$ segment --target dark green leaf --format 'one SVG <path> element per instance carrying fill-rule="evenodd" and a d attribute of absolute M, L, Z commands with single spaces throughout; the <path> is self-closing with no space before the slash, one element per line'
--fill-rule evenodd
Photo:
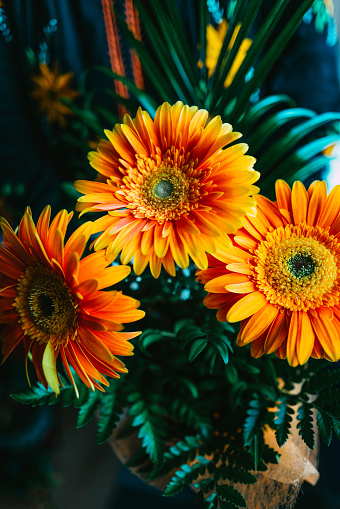
<path fill-rule="evenodd" d="M 239 118 L 245 109 L 250 97 L 261 85 L 300 24 L 304 13 L 312 4 L 314 0 L 302 0 L 289 20 L 288 19 L 278 32 L 276 37 L 271 42 L 266 53 L 262 57 L 259 63 L 256 67 L 253 77 L 244 87 L 237 99 L 232 118 L 229 120 L 232 122 Z M 290 0 L 277 0 L 273 5 L 272 9 L 259 29 L 247 54 L 236 75 L 239 80 L 244 79 L 250 65 L 254 65 L 255 61 L 259 56 L 276 27 Z M 229 89 L 230 96 L 233 96 L 238 85 L 238 81 L 234 81 Z M 221 107 L 228 102 L 229 97 L 225 96 Z"/>
<path fill-rule="evenodd" d="M 56 396 L 52 389 L 48 385 L 48 389 L 45 389 L 39 381 L 36 386 L 34 386 L 30 389 L 24 392 L 11 395 L 12 398 L 19 403 L 24 404 L 28 404 L 32 406 L 35 406 L 47 404 L 56 404 L 59 400 L 60 396 Z"/>
<path fill-rule="evenodd" d="M 204 458 L 204 462 L 203 466 L 200 462 L 198 462 L 192 465 L 187 464 L 183 464 L 180 470 L 176 471 L 169 484 L 167 485 L 163 494 L 165 496 L 172 496 L 181 491 L 187 483 L 189 485 L 193 483 L 199 476 L 204 474 L 206 466 L 210 461 Z"/>
<path fill-rule="evenodd" d="M 287 441 L 289 434 L 291 426 L 292 420 L 292 409 L 288 406 L 288 402 L 287 398 L 283 397 L 277 402 L 277 410 L 275 413 L 275 419 L 274 424 L 276 428 L 276 432 L 275 433 L 277 442 L 280 447 Z"/>
<path fill-rule="evenodd" d="M 322 439 L 327 446 L 329 446 L 332 438 L 333 428 L 333 424 L 331 416 L 325 411 L 323 411 L 319 409 L 318 411 L 317 418 L 317 422 L 319 429 L 320 435 Z"/>
<path fill-rule="evenodd" d="M 297 427 L 299 430 L 299 434 L 310 449 L 314 449 L 315 441 L 314 423 L 313 414 L 313 408 L 311 404 L 307 403 L 302 403 L 298 409 L 297 416 L 298 423 Z"/>
<path fill-rule="evenodd" d="M 98 427 L 97 434 L 97 443 L 101 444 L 107 441 L 111 436 L 113 431 L 116 427 L 118 423 L 123 412 L 119 399 L 118 394 L 118 388 L 117 391 L 108 392 L 102 395 L 101 402 L 101 407 L 98 421 L 97 426 Z"/>
<path fill-rule="evenodd" d="M 85 426 L 93 417 L 98 406 L 100 401 L 100 397 L 97 391 L 91 391 L 88 398 L 87 402 L 80 407 L 78 415 L 77 424 L 77 428 Z"/>
<path fill-rule="evenodd" d="M 254 435 L 254 433 L 259 433 L 259 425 L 261 408 L 261 404 L 258 398 L 256 397 L 249 402 L 249 407 L 247 411 L 247 416 L 243 427 L 244 445 L 247 446 L 251 445 Z"/>
<path fill-rule="evenodd" d="M 232 486 L 226 484 L 220 485 L 218 484 L 216 487 L 217 493 L 220 498 L 225 501 L 230 503 L 236 507 L 245 508 L 247 507 L 246 502 L 244 498 L 239 491 L 238 491 Z"/>
<path fill-rule="evenodd" d="M 208 340 L 203 338 L 202 339 L 198 339 L 195 341 L 193 343 L 190 350 L 189 357 L 189 362 L 191 362 L 196 359 L 197 356 L 204 350 L 208 343 Z"/>
<path fill-rule="evenodd" d="M 228 480 L 234 483 L 239 483 L 248 485 L 250 484 L 254 484 L 257 482 L 257 478 L 250 472 L 242 468 L 233 467 L 223 464 L 219 467 L 217 467 L 215 472 L 215 478 L 218 479 Z M 216 475 L 217 473 L 220 473 L 219 477 Z"/>

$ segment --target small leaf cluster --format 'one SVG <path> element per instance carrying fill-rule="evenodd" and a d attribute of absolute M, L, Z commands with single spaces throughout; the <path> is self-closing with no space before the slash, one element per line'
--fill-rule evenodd
<path fill-rule="evenodd" d="M 104 393 L 86 388 L 74 374 L 79 393 L 78 399 L 72 385 L 61 375 L 62 388 L 58 396 L 38 383 L 31 390 L 12 396 L 20 403 L 35 405 L 59 403 L 64 406 L 72 405 L 79 409 L 77 426 L 84 426 L 97 414 L 97 441 L 101 444 L 111 437 L 125 411 L 128 417 L 120 428 L 116 439 L 135 433 L 140 441 L 140 452 L 129 461 L 129 467 L 143 468 L 151 480 L 166 475 L 170 480 L 165 491 L 166 496 L 174 495 L 189 483 L 202 493 L 207 508 L 234 507 L 245 507 L 245 500 L 235 487 L 236 483 L 251 484 L 257 481 L 254 472 L 266 471 L 268 463 L 278 463 L 279 454 L 265 443 L 264 432 L 267 427 L 274 429 L 279 447 L 286 442 L 296 425 L 300 436 L 310 449 L 314 447 L 316 424 L 324 441 L 328 445 L 334 435 L 340 438 L 340 369 L 330 369 L 326 361 L 311 359 L 306 365 L 293 369 L 274 356 L 264 356 L 259 359 L 252 359 L 248 347 L 242 349 L 234 347 L 236 333 L 222 325 L 210 326 L 209 317 L 200 321 L 189 319 L 175 322 L 172 330 L 148 329 L 136 343 L 136 354 L 126 362 L 130 372 L 120 379 L 112 381 Z M 221 357 L 207 373 L 204 356 L 209 350 L 210 338 L 219 335 L 229 350 L 228 363 Z M 208 343 L 190 363 L 189 357 L 192 346 L 197 340 L 206 342 L 208 337 Z"/>

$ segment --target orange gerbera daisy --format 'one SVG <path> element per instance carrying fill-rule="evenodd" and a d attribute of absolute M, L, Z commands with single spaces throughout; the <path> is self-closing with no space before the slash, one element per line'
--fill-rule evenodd
<path fill-rule="evenodd" d="M 77 392 L 69 365 L 71 365 L 82 381 L 90 388 L 103 390 L 100 384 L 109 385 L 104 375 L 118 378 L 117 372 L 127 372 L 126 367 L 115 355 L 132 355 L 133 346 L 127 341 L 137 336 L 141 332 L 121 333 L 121 323 L 133 322 L 143 317 L 145 313 L 137 309 L 140 302 L 117 291 L 99 291 L 120 281 L 129 274 L 130 268 L 126 266 L 109 267 L 104 252 L 94 253 L 80 260 L 91 232 L 92 224 L 87 222 L 75 231 L 64 246 L 64 238 L 72 213 L 68 214 L 66 210 L 59 212 L 50 224 L 50 207 L 45 207 L 35 227 L 29 208 L 25 213 L 20 223 L 17 236 L 5 220 L 1 219 L 3 234 L 3 243 L 0 247 L 0 323 L 7 325 L 2 332 L 4 362 L 15 347 L 22 342 L 25 350 L 27 372 L 27 358 L 30 352 L 38 378 L 46 388 L 48 383 L 55 393 L 59 393 L 59 380 L 56 368 L 56 362 L 59 355 Z"/>
<path fill-rule="evenodd" d="M 100 250 L 108 246 L 107 255 L 112 260 L 121 252 L 121 263 L 128 263 L 134 256 L 134 270 L 136 274 L 141 274 L 149 262 L 152 275 L 158 278 L 162 264 L 169 274 L 175 275 L 175 261 L 182 269 L 189 265 L 189 256 L 202 269 L 208 266 L 206 253 L 215 251 L 216 245 L 215 239 L 223 233 L 233 232 L 242 225 L 241 218 L 248 214 L 255 213 L 255 201 L 250 195 L 258 192 L 258 188 L 252 185 L 259 177 L 259 173 L 253 170 L 254 157 L 244 155 L 248 148 L 247 144 L 237 144 L 222 150 L 226 146 L 240 137 L 240 133 L 233 132 L 230 124 L 222 124 L 221 117 L 215 117 L 206 126 L 208 111 L 183 105 L 181 101 L 172 106 L 166 103 L 159 107 L 153 122 L 148 113 L 139 109 L 134 121 L 126 114 L 123 124 L 116 125 L 112 131 L 105 131 L 109 141 L 101 141 L 96 152 L 89 153 L 90 164 L 100 173 L 101 182 L 76 181 L 75 188 L 86 195 L 79 198 L 76 209 L 82 213 L 89 211 L 108 213 L 94 222 L 94 232 L 103 232 L 94 243 L 95 250 Z"/>
<path fill-rule="evenodd" d="M 65 74 L 60 74 L 59 69 L 56 63 L 52 69 L 45 63 L 39 65 L 40 74 L 31 77 L 33 88 L 31 95 L 37 102 L 39 114 L 46 115 L 49 124 L 56 124 L 63 128 L 67 125 L 66 117 L 73 114 L 70 108 L 61 102 L 62 99 L 75 99 L 78 95 L 77 90 L 72 89 L 71 85 L 74 75 L 73 71 Z"/>
<path fill-rule="evenodd" d="M 251 343 L 251 354 L 255 357 L 274 352 L 279 358 L 287 358 L 291 366 L 303 365 L 311 356 L 337 362 L 340 357 L 340 186 L 336 186 L 327 197 L 326 182 L 315 181 L 307 191 L 301 182 L 295 182 L 292 189 L 280 179 L 276 186 L 277 202 L 274 203 L 262 196 L 256 196 L 258 212 L 255 218 L 247 216 L 242 227 L 233 237 L 233 246 L 224 250 L 220 249 L 210 261 L 210 269 L 197 273 L 198 279 L 205 284 L 205 288 L 209 293 L 204 302 L 207 307 L 218 309 L 217 318 L 221 321 L 242 322 L 237 341 L 239 347 Z"/>

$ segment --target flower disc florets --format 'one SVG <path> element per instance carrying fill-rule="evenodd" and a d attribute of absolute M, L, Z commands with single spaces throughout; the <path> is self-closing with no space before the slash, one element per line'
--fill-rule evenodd
<path fill-rule="evenodd" d="M 136 274 L 141 274 L 148 264 L 154 277 L 158 278 L 162 265 L 171 276 L 176 274 L 175 263 L 183 269 L 189 265 L 189 256 L 199 268 L 207 268 L 207 254 L 215 250 L 218 244 L 228 242 L 226 234 L 231 233 L 241 226 L 244 214 L 255 214 L 255 200 L 251 197 L 259 191 L 253 184 L 260 176 L 253 169 L 255 158 L 244 155 L 248 147 L 244 144 L 229 145 L 242 135 L 232 131 L 230 124 L 223 124 L 219 116 L 208 122 L 208 112 L 179 102 L 172 106 L 166 103 L 159 107 L 153 121 L 146 111 L 139 109 L 135 119 L 125 116 L 123 124 L 116 125 L 112 131 L 105 131 L 109 141 L 101 141 L 96 152 L 89 153 L 90 164 L 99 172 L 99 182 L 76 181 L 75 188 L 85 195 L 78 199 L 77 209 L 82 213 L 89 211 L 100 212 L 106 214 L 94 222 L 95 232 L 101 233 L 94 243 L 94 250 L 106 249 L 108 259 L 115 259 L 120 252 L 122 263 L 129 263 L 133 257 L 133 266 Z"/>
<path fill-rule="evenodd" d="M 291 190 L 285 182 L 277 181 L 277 203 L 272 202 L 261 196 L 256 197 L 258 212 L 256 217 L 246 217 L 242 228 L 232 236 L 233 247 L 218 250 L 210 260 L 210 269 L 197 272 L 198 280 L 205 284 L 205 289 L 209 292 L 204 302 L 207 307 L 218 309 L 217 318 L 222 321 L 241 322 L 241 327 L 237 342 L 241 346 L 251 343 L 251 353 L 255 357 L 274 352 L 279 358 L 287 358 L 292 367 L 305 363 L 311 356 L 336 361 L 340 360 L 340 186 L 336 186 L 327 197 L 326 183 L 315 181 L 307 191 L 300 182 L 296 182 Z"/>

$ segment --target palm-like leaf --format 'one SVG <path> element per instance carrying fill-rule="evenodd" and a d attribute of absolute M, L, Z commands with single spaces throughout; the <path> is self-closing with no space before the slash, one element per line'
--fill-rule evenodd
<path fill-rule="evenodd" d="M 313 111 L 296 107 L 289 98 L 280 96 L 265 98 L 253 104 L 253 98 L 299 25 L 305 12 L 312 4 L 314 0 L 302 0 L 292 9 L 293 0 L 276 0 L 267 16 L 258 26 L 253 41 L 230 86 L 225 89 L 225 81 L 243 42 L 251 32 L 263 0 L 237 0 L 214 72 L 209 78 L 205 64 L 207 41 L 206 34 L 209 16 L 206 0 L 188 0 L 187 10 L 191 12 L 190 20 L 184 19 L 175 0 L 166 0 L 161 4 L 156 0 L 134 0 L 140 16 L 144 42 L 137 40 L 127 26 L 123 14 L 116 10 L 116 15 L 120 28 L 129 46 L 135 49 L 140 59 L 147 82 L 147 91 L 138 89 L 131 80 L 103 69 L 102 72 L 109 73 L 116 80 L 121 80 L 128 88 L 132 98 L 124 103 L 133 114 L 139 104 L 153 115 L 158 105 L 165 101 L 172 103 L 180 100 L 188 104 L 208 109 L 211 115 L 221 115 L 222 119 L 233 124 L 234 129 L 243 133 L 246 141 L 250 146 L 250 153 L 258 159 L 257 168 L 262 174 L 261 185 L 262 193 L 271 196 L 275 180 L 283 176 L 290 182 L 297 178 L 306 178 L 312 173 L 325 165 L 325 159 L 321 154 L 323 148 L 337 139 L 337 135 L 333 133 L 325 135 L 325 127 L 340 118 L 338 114 L 327 113 L 319 116 Z M 105 127 L 106 114 L 98 109 L 97 114 Z M 253 69 L 252 77 L 247 82 L 247 77 Z"/>

